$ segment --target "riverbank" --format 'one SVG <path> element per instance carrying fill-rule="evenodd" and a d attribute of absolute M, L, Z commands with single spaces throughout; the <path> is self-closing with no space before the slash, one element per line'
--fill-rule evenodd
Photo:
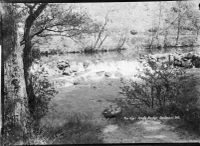
<path fill-rule="evenodd" d="M 43 125 L 59 126 L 63 125 L 70 116 L 77 113 L 83 114 L 89 116 L 88 120 L 98 126 L 102 126 L 101 132 L 97 134 L 104 139 L 102 140 L 106 143 L 131 143 L 140 142 L 138 143 L 147 142 L 151 142 L 155 143 L 160 142 L 191 142 L 189 141 L 197 142 L 200 138 L 196 135 L 192 133 L 188 133 L 187 130 L 183 130 L 177 127 L 181 126 L 181 121 L 175 120 L 170 122 L 175 124 L 170 125 L 167 120 L 141 120 L 134 122 L 121 122 L 114 119 L 107 120 L 102 114 L 103 110 L 110 105 L 116 104 L 117 99 L 125 98 L 119 93 L 121 85 L 120 78 L 135 79 L 134 75 L 138 73 L 136 68 L 141 68 L 141 64 L 135 60 L 113 60 L 108 58 L 104 60 L 93 59 L 96 61 L 86 60 L 88 66 L 84 68 L 84 62 L 79 61 L 71 63 L 71 67 L 75 71 L 70 75 L 62 75 L 62 71 L 59 71 L 56 66 L 56 61 L 53 66 L 51 61 L 51 66 L 49 66 L 50 72 L 52 72 L 49 76 L 50 81 L 54 82 L 55 86 L 58 91 L 58 93 L 52 101 L 51 109 L 49 113 L 42 121 Z M 198 74 L 200 71 L 198 68 L 193 68 L 191 69 L 187 69 L 188 73 L 199 75 Z M 53 74 L 53 70 L 55 71 Z"/>

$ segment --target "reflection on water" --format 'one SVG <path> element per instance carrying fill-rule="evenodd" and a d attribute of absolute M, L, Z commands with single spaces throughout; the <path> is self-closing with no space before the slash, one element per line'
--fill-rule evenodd
<path fill-rule="evenodd" d="M 73 54 L 71 53 L 59 55 L 59 58 L 58 55 L 49 55 L 48 58 L 51 58 L 53 60 L 57 58 L 62 60 L 63 58 L 64 60 L 67 59 L 71 61 L 73 61 L 80 62 L 86 60 L 99 60 L 106 61 L 113 60 L 111 61 L 124 60 L 135 60 L 137 58 L 138 54 L 133 51 L 123 50 L 122 51 L 118 51 L 104 52 L 93 53 L 91 54 L 77 53 Z"/>
<path fill-rule="evenodd" d="M 173 47 L 169 48 L 168 48 L 157 50 L 159 49 L 152 51 L 148 50 L 142 51 L 144 49 L 142 49 L 139 51 L 137 51 L 133 49 L 117 51 L 105 52 L 101 52 L 89 54 L 79 53 L 71 53 L 59 55 L 50 55 L 49 54 L 48 59 L 52 60 L 59 59 L 63 60 L 67 59 L 71 61 L 82 62 L 80 61 L 89 60 L 99 60 L 106 61 L 129 60 L 135 60 L 138 56 L 140 54 L 147 54 L 151 53 L 152 54 L 161 53 L 176 52 L 174 51 L 185 52 L 189 52 L 193 51 L 195 52 L 199 50 L 199 47 Z"/>

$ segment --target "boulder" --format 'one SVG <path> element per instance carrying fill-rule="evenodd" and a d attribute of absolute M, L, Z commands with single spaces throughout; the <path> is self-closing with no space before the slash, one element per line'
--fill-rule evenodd
<path fill-rule="evenodd" d="M 189 59 L 184 57 L 185 58 L 180 59 L 183 61 L 187 61 L 191 59 Z"/>
<path fill-rule="evenodd" d="M 112 118 L 116 117 L 120 115 L 122 111 L 121 107 L 120 107 L 116 105 L 110 105 L 109 107 L 105 109 L 102 113 L 105 118 Z"/>
<path fill-rule="evenodd" d="M 89 65 L 91 65 L 91 62 L 87 60 L 83 62 L 83 66 L 84 68 L 88 68 Z"/>
<path fill-rule="evenodd" d="M 79 71 L 79 67 L 77 66 L 71 66 L 70 68 L 71 72 L 78 72 Z"/>
<path fill-rule="evenodd" d="M 197 55 L 193 53 L 189 53 L 185 55 L 186 56 L 181 59 L 185 61 L 186 61 L 186 60 L 191 62 L 192 66 L 197 67 L 195 68 L 200 68 L 200 56 Z"/>
<path fill-rule="evenodd" d="M 116 125 L 108 125 L 101 131 L 106 134 L 107 133 L 113 132 L 117 130 L 119 127 Z"/>
<path fill-rule="evenodd" d="M 109 72 L 105 72 L 105 77 L 111 77 L 112 75 L 113 74 Z"/>
<path fill-rule="evenodd" d="M 71 75 L 71 71 L 70 68 L 65 68 L 65 69 L 62 74 L 63 75 L 70 76 Z"/>
<path fill-rule="evenodd" d="M 174 61 L 173 65 L 178 67 L 182 67 L 182 61 L 178 60 L 179 59 L 174 59 Z"/>
<path fill-rule="evenodd" d="M 85 80 L 85 78 L 83 77 L 76 77 L 78 78 L 74 79 L 73 83 L 74 85 L 78 85 L 84 82 Z"/>
<path fill-rule="evenodd" d="M 192 62 L 189 60 L 185 61 L 182 61 L 182 67 L 188 68 L 192 68 L 193 66 Z"/>
<path fill-rule="evenodd" d="M 95 65 L 102 62 L 102 60 L 100 59 L 91 60 L 93 61 L 91 62 L 95 64 Z"/>
<path fill-rule="evenodd" d="M 133 35 L 136 35 L 138 32 L 136 30 L 132 30 L 129 32 Z"/>
<path fill-rule="evenodd" d="M 77 85 L 80 84 L 79 80 L 75 80 L 73 83 L 73 85 Z"/>
<path fill-rule="evenodd" d="M 70 63 L 70 68 L 72 72 L 76 72 L 85 71 L 84 66 L 83 68 L 83 63 L 81 62 L 74 62 Z"/>
<path fill-rule="evenodd" d="M 95 75 L 102 76 L 105 74 L 105 71 L 99 71 L 95 73 L 97 74 Z"/>
<path fill-rule="evenodd" d="M 199 68 L 200 68 L 200 57 L 198 58 L 197 56 L 194 60 L 193 58 L 192 61 L 191 61 L 194 66 L 194 67 Z"/>
<path fill-rule="evenodd" d="M 157 60 L 162 61 L 166 61 L 167 57 L 165 56 L 160 56 L 162 57 L 157 57 Z"/>
<path fill-rule="evenodd" d="M 66 87 L 73 86 L 73 83 L 70 81 L 63 79 L 62 79 L 57 78 L 53 80 L 55 88 L 56 87 L 57 88 L 61 88 Z"/>
<path fill-rule="evenodd" d="M 187 56 L 183 57 L 187 59 L 192 59 L 194 55 L 195 54 L 189 53 L 185 55 Z"/>
<path fill-rule="evenodd" d="M 63 70 L 68 67 L 70 67 L 69 61 L 67 60 L 62 60 L 61 62 L 60 60 L 57 64 L 58 69 Z"/>

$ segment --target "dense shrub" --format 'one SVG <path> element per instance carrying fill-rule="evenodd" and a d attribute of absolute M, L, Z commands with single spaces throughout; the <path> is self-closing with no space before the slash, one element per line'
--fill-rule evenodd
<path fill-rule="evenodd" d="M 86 46 L 88 47 L 83 48 L 82 52 L 85 53 L 93 53 L 97 51 L 94 47 L 90 46 Z"/>
<path fill-rule="evenodd" d="M 156 62 L 156 59 L 145 58 L 144 68 L 141 73 L 137 76 L 141 81 L 122 81 L 123 85 L 121 88 L 122 90 L 121 94 L 125 95 L 126 99 L 124 103 L 125 110 L 128 110 L 128 108 L 136 111 L 127 112 L 134 114 L 130 116 L 152 116 L 152 114 L 155 116 L 180 116 L 184 120 L 191 126 L 199 128 L 200 120 L 200 109 L 197 104 L 197 101 L 199 97 L 199 93 L 196 88 L 197 83 L 198 83 L 196 79 L 192 76 L 187 76 L 184 70 L 180 68 L 175 67 L 168 62 Z"/>
<path fill-rule="evenodd" d="M 184 74 L 184 72 L 182 69 L 174 67 L 167 62 L 158 62 L 154 59 L 147 58 L 145 63 L 144 64 L 144 68 L 141 73 L 136 76 L 142 81 L 138 82 L 134 81 L 130 81 L 128 85 L 124 81 L 124 85 L 121 89 L 123 90 L 122 91 L 121 93 L 125 95 L 129 100 L 129 102 L 137 104 L 139 103 L 148 107 L 149 108 L 158 109 L 162 110 L 163 113 L 165 109 L 165 108 L 168 104 L 172 104 L 176 99 L 175 97 L 179 94 L 179 90 L 181 85 L 179 82 L 179 76 Z"/>
<path fill-rule="evenodd" d="M 148 28 L 148 32 L 153 32 L 154 33 L 158 31 L 158 27 L 154 27 L 149 29 Z"/>
<path fill-rule="evenodd" d="M 47 113 L 49 108 L 49 104 L 52 99 L 57 92 L 54 87 L 52 83 L 46 78 L 45 73 L 43 69 L 39 70 L 37 70 L 32 76 L 32 82 L 34 90 L 34 93 L 36 97 L 36 102 L 34 114 L 35 119 L 34 123 L 36 123 L 35 127 L 36 125 L 37 127 L 42 117 L 44 117 Z"/>
<path fill-rule="evenodd" d="M 129 32 L 133 35 L 136 35 L 138 32 L 137 31 L 133 29 L 134 30 L 132 30 Z"/>
<path fill-rule="evenodd" d="M 196 106 L 192 106 L 188 108 L 186 112 L 185 110 L 184 117 L 183 117 L 185 121 L 186 122 L 187 122 L 190 127 L 194 129 L 193 130 L 200 132 L 200 109 Z"/>
<path fill-rule="evenodd" d="M 195 43 L 195 38 L 188 37 L 185 37 L 181 38 L 180 42 L 181 40 L 181 45 L 184 46 L 193 46 Z"/>
<path fill-rule="evenodd" d="M 134 118 L 142 117 L 147 116 L 145 117 L 151 116 L 149 117 L 158 116 L 155 109 L 153 109 L 138 103 L 132 103 L 128 102 L 131 100 L 127 100 L 117 99 L 117 104 L 122 108 L 122 112 L 120 116 L 119 115 L 118 119 L 122 119 L 122 120 L 126 117 L 136 117 Z"/>
<path fill-rule="evenodd" d="M 40 59 L 41 58 L 40 49 L 38 48 L 33 48 L 32 51 L 32 55 L 33 59 Z"/>
<path fill-rule="evenodd" d="M 187 78 L 182 79 L 182 86 L 183 86 L 181 91 L 183 91 L 179 95 L 177 99 L 176 106 L 182 114 L 180 115 L 183 120 L 187 123 L 187 126 L 192 128 L 200 132 L 200 106 L 198 103 L 198 99 L 199 101 L 200 94 L 196 87 L 196 86 L 199 82 L 197 81 L 199 80 L 192 76 L 188 76 Z"/>

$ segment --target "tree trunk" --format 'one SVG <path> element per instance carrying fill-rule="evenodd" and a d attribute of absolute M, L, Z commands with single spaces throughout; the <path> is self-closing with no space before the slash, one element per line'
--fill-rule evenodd
<path fill-rule="evenodd" d="M 167 41 L 168 31 L 166 29 L 164 36 L 164 48 L 168 46 L 167 42 L 168 43 Z"/>
<path fill-rule="evenodd" d="M 176 41 L 176 45 L 178 45 L 180 32 L 181 19 L 180 12 L 180 3 L 178 1 L 178 8 L 179 6 L 178 13 L 178 20 L 177 33 Z"/>
<path fill-rule="evenodd" d="M 161 1 L 159 4 L 159 18 L 158 27 L 156 35 L 157 43 L 157 47 L 160 46 L 160 36 L 159 38 L 160 26 L 161 20 L 162 8 Z"/>
<path fill-rule="evenodd" d="M 176 40 L 176 45 L 178 45 L 180 32 L 180 20 L 179 18 L 178 23 L 177 35 Z"/>
<path fill-rule="evenodd" d="M 30 115 L 33 119 L 34 121 L 35 119 L 35 113 L 34 115 L 35 109 L 35 97 L 36 99 L 33 88 L 31 81 L 31 77 L 30 68 L 32 64 L 32 51 L 31 47 L 32 48 L 30 36 L 30 27 L 27 29 L 25 29 L 25 45 L 23 51 L 23 57 L 24 73 L 25 81 L 27 93 L 28 99 L 28 104 Z"/>
<path fill-rule="evenodd" d="M 199 30 L 200 29 L 197 29 L 196 34 L 196 42 L 198 42 Z"/>
<path fill-rule="evenodd" d="M 153 95 L 154 91 L 154 87 L 151 87 L 151 95 L 152 103 L 151 104 L 153 110 L 154 107 L 154 93 Z"/>
<path fill-rule="evenodd" d="M 22 55 L 22 49 L 20 48 L 19 41 L 18 32 L 17 30 L 16 19 L 14 18 L 16 11 L 12 6 L 11 4 L 5 4 L 4 7 L 5 13 L 3 17 L 3 23 L 2 28 L 3 32 L 3 52 L 4 56 L 3 60 L 4 60 L 3 66 L 4 64 L 4 84 L 3 113 L 3 125 L 2 129 L 3 133 L 3 140 L 5 145 L 12 145 L 19 141 L 24 142 L 26 141 L 28 134 L 28 115 L 29 117 L 27 106 L 28 105 L 27 101 L 28 101 L 25 84 L 23 68 Z M 8 30 L 9 32 L 10 33 L 6 33 Z M 5 22 L 9 22 L 9 24 L 7 23 Z M 9 26 L 9 30 L 8 29 Z"/>
<path fill-rule="evenodd" d="M 25 42 L 23 52 L 23 56 L 24 74 L 26 87 L 28 99 L 28 104 L 30 115 L 34 123 L 37 123 L 37 115 L 35 112 L 36 98 L 31 80 L 31 76 L 32 76 L 30 72 L 30 68 L 32 64 L 33 60 L 32 53 L 32 45 L 31 38 L 32 40 L 31 33 L 31 28 L 34 22 L 37 18 L 40 15 L 47 5 L 47 3 L 43 3 L 39 5 L 37 9 L 33 13 L 33 9 L 30 9 L 31 13 L 27 18 L 25 22 L 24 34 L 23 41 Z"/>

